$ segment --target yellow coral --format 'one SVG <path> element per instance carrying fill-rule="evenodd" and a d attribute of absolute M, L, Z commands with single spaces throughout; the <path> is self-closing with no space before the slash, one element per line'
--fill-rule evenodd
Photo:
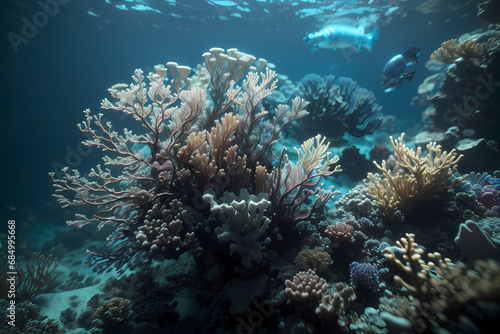
<path fill-rule="evenodd" d="M 367 177 L 370 181 L 367 185 L 372 196 L 378 200 L 379 209 L 382 214 L 390 219 L 395 210 L 411 211 L 418 202 L 428 199 L 434 194 L 440 190 L 453 188 L 457 183 L 462 181 L 465 177 L 453 180 L 450 185 L 445 182 L 456 172 L 457 164 L 461 159 L 462 155 L 458 156 L 457 152 L 453 150 L 449 153 L 441 150 L 441 146 L 434 143 L 427 144 L 428 155 L 421 158 L 422 150 L 419 146 L 416 152 L 402 143 L 404 132 L 397 140 L 393 140 L 392 135 L 390 138 L 398 162 L 396 167 L 391 171 L 387 169 L 386 161 L 383 161 L 381 166 L 374 161 L 375 166 L 383 173 L 382 177 L 369 173 Z"/>
<path fill-rule="evenodd" d="M 486 48 L 486 43 L 478 43 L 476 39 L 465 41 L 461 43 L 456 44 L 457 39 L 452 39 L 442 43 L 440 48 L 436 50 L 431 54 L 430 59 L 434 61 L 438 61 L 447 64 L 451 64 L 457 59 L 461 57 L 465 59 L 480 57 L 485 52 Z"/>
<path fill-rule="evenodd" d="M 397 307 L 388 308 L 387 311 L 397 316 L 406 318 L 411 321 L 412 332 L 423 332 L 423 329 L 430 327 L 438 327 L 450 317 L 462 319 L 459 321 L 470 324 L 477 319 L 474 313 L 469 311 L 477 305 L 485 305 L 489 302 L 497 303 L 500 298 L 500 266 L 496 261 L 490 260 L 486 261 L 480 260 L 476 261 L 472 269 L 462 263 L 454 263 L 448 258 L 443 259 L 441 254 L 436 252 L 426 255 L 431 260 L 427 262 L 423 260 L 425 252 L 415 241 L 415 235 L 407 232 L 406 237 L 397 242 L 403 253 L 403 261 L 399 260 L 391 249 L 387 249 L 385 256 L 388 260 L 393 262 L 405 272 L 406 276 L 410 278 L 411 282 L 404 281 L 400 276 L 394 275 L 394 281 L 398 286 L 406 288 L 413 298 L 406 298 L 398 295 L 396 299 Z"/>
<path fill-rule="evenodd" d="M 330 255 L 328 253 L 318 249 L 315 252 L 311 249 L 306 249 L 300 252 L 299 252 L 295 260 L 296 264 L 298 265 L 300 269 L 305 270 L 311 269 L 316 272 L 321 272 L 325 270 L 332 262 Z"/>

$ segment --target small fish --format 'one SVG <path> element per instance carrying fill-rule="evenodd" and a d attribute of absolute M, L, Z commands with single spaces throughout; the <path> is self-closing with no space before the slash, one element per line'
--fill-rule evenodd
<path fill-rule="evenodd" d="M 420 54 L 421 48 L 411 47 L 410 48 L 403 53 L 404 54 L 399 54 L 390 59 L 385 65 L 383 69 L 382 76 L 382 81 L 381 85 L 386 93 L 394 91 L 398 87 L 403 83 L 404 79 L 411 81 L 414 74 L 416 70 L 411 71 L 419 61 L 418 60 Z"/>
<path fill-rule="evenodd" d="M 357 28 L 347 25 L 337 24 L 325 27 L 317 32 L 309 34 L 303 38 L 304 44 L 312 44 L 311 50 L 314 52 L 318 51 L 318 48 L 332 49 L 334 50 L 341 48 L 357 47 L 357 51 L 358 53 L 363 45 L 368 51 L 371 51 L 373 40 L 377 39 L 376 33 L 377 29 L 376 26 L 370 34 L 365 34 L 365 30 L 363 25 Z"/>

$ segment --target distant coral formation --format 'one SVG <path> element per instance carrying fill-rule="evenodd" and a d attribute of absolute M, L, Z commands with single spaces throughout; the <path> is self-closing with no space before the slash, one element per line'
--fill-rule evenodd
<path fill-rule="evenodd" d="M 431 54 L 430 59 L 426 64 L 426 68 L 435 73 L 426 78 L 418 88 L 419 97 L 414 98 L 422 103 L 431 103 L 423 113 L 423 117 L 428 121 L 425 127 L 426 131 L 440 135 L 444 139 L 439 143 L 449 150 L 456 148 L 461 153 L 468 152 L 461 164 L 468 170 L 476 170 L 482 166 L 490 166 L 489 173 L 493 173 L 498 167 L 500 134 L 498 130 L 500 122 L 498 110 L 500 106 L 500 75 L 500 35 L 497 29 L 489 29 L 462 35 L 460 38 L 446 41 L 435 51 Z"/>
<path fill-rule="evenodd" d="M 309 137 L 319 132 L 333 140 L 341 138 L 346 133 L 359 137 L 372 133 L 379 127 L 382 122 L 381 106 L 375 103 L 375 98 L 374 94 L 366 89 L 359 86 L 357 82 L 347 77 L 342 77 L 336 78 L 333 74 L 323 77 L 316 74 L 308 74 L 299 82 L 298 87 L 303 97 L 309 101 L 309 116 L 305 118 L 298 124 L 293 125 L 297 133 L 301 136 Z"/>

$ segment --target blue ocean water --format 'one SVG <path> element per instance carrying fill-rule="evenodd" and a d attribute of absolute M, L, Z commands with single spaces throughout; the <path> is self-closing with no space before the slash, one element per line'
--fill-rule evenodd
<path fill-rule="evenodd" d="M 240 11 L 231 6 L 224 6 L 189 0 L 186 5 L 169 6 L 167 1 L 150 2 L 158 5 L 163 13 L 118 9 L 119 3 L 68 1 L 67 5 L 61 5 L 57 14 L 38 30 L 34 37 L 14 48 L 7 35 L 13 33 L 22 37 L 23 17 L 30 21 L 41 8 L 36 1 L 7 2 L 3 4 L 5 18 L 2 23 L 4 30 L 3 47 L 8 80 L 3 91 L 10 97 L 3 106 L 7 119 L 3 122 L 5 138 L 9 158 L 26 163 L 6 164 L 6 175 L 23 174 L 22 184 L 15 178 L 7 178 L 9 194 L 2 203 L 18 207 L 27 202 L 40 204 L 40 195 L 22 186 L 28 184 L 49 196 L 51 189 L 50 181 L 45 177 L 47 169 L 38 166 L 48 166 L 55 161 L 63 164 L 67 145 L 74 146 L 81 138 L 75 127 L 82 118 L 81 111 L 87 108 L 97 111 L 102 98 L 106 97 L 106 89 L 117 82 L 128 82 L 135 68 L 150 69 L 156 64 L 172 61 L 193 67 L 202 62 L 201 54 L 212 47 L 236 48 L 276 64 L 276 70 L 297 82 L 307 73 L 328 74 L 351 77 L 364 87 L 376 93 L 377 102 L 384 107 L 384 113 L 396 115 L 401 121 L 417 122 L 420 118 L 421 110 L 409 106 L 412 97 L 416 95 L 416 84 L 427 76 L 422 65 L 415 75 L 414 84 L 402 86 L 396 94 L 384 95 L 380 87 L 380 75 L 385 62 L 395 55 L 414 45 L 422 48 L 422 59 L 426 59 L 443 41 L 485 27 L 474 16 L 476 5 L 472 3 L 456 11 L 425 14 L 410 10 L 406 16 L 394 14 L 387 26 L 380 29 L 380 36 L 371 53 L 364 50 L 347 58 L 341 51 L 323 50 L 314 55 L 302 42 L 303 35 L 323 27 L 313 15 L 301 19 L 296 13 L 299 7 L 315 9 L 333 1 L 320 2 L 264 1 L 246 2 L 250 11 Z M 391 0 L 378 5 L 391 6 Z M 257 5 L 259 10 L 253 13 L 252 5 Z M 123 1 L 130 8 L 134 2 Z M 242 14 L 242 18 L 230 16 L 237 13 Z M 218 18 L 218 14 L 226 14 L 224 19 Z M 89 12 L 95 13 L 101 17 L 91 16 Z M 270 13 L 262 14 L 267 7 Z M 375 3 L 367 5 L 376 9 Z"/>
<path fill-rule="evenodd" d="M 362 181 L 367 172 L 374 172 L 370 152 L 376 144 L 383 144 L 392 152 L 389 136 L 396 138 L 403 132 L 407 133 L 408 146 L 414 147 L 417 135 L 425 131 L 445 133 L 453 124 L 423 119 L 422 114 L 431 103 L 430 98 L 421 106 L 410 105 L 424 79 L 434 74 L 425 64 L 443 42 L 475 32 L 485 44 L 488 37 L 498 37 L 498 25 L 489 25 L 476 18 L 479 1 L 368 0 L 359 1 L 281 0 L 155 0 L 92 1 L 76 0 L 5 1 L 1 5 L 2 48 L 1 57 L 3 66 L 1 131 L 3 146 L 1 195 L 2 229 L 1 250 L 7 250 L 8 220 L 15 220 L 19 239 L 19 263 L 28 263 L 31 253 L 39 251 L 59 257 L 59 288 L 51 285 L 31 300 L 39 308 L 38 313 L 56 321 L 61 332 L 83 332 L 98 328 L 104 333 L 125 332 L 192 333 L 235 333 L 251 323 L 252 310 L 265 318 L 254 320 L 259 326 L 249 326 L 257 333 L 290 333 L 302 329 L 304 333 L 321 333 L 334 327 L 314 315 L 318 313 L 296 305 L 285 294 L 285 281 L 301 270 L 314 269 L 298 266 L 297 254 L 305 249 L 324 248 L 333 258 L 333 263 L 322 277 L 330 284 L 329 293 L 334 294 L 334 283 L 350 284 L 348 259 L 352 261 L 379 263 L 381 288 L 377 294 L 368 294 L 358 286 L 357 303 L 343 313 L 350 323 L 349 330 L 356 333 L 417 331 L 416 327 L 398 329 L 396 320 L 380 317 L 381 312 L 389 312 L 390 306 L 379 306 L 378 297 L 388 297 L 399 292 L 391 276 L 399 274 L 397 266 L 386 264 L 383 252 L 367 246 L 340 246 L 326 236 L 325 227 L 347 220 L 326 212 L 339 209 L 333 204 Z M 154 66 L 171 61 L 194 68 L 204 62 L 203 54 L 214 47 L 238 50 L 267 60 L 268 66 L 278 73 L 278 86 L 287 82 L 299 95 L 299 82 L 308 74 L 351 78 L 374 95 L 383 115 L 393 115 L 394 125 L 381 126 L 372 134 L 356 137 L 347 133 L 319 133 L 330 138 L 332 155 L 342 155 L 344 149 L 353 146 L 360 150 L 364 161 L 347 162 L 347 172 L 365 163 L 371 164 L 359 179 L 343 175 L 325 179 L 326 184 L 341 190 L 321 212 L 294 227 L 290 240 L 298 244 L 283 247 L 270 242 L 265 263 L 253 271 L 240 265 L 226 270 L 221 268 L 226 260 L 232 265 L 236 254 L 212 235 L 213 244 L 197 235 L 201 243 L 219 246 L 202 260 L 186 259 L 187 255 L 166 256 L 168 263 L 139 257 L 126 259 L 125 274 L 115 272 L 99 275 L 84 267 L 85 249 L 97 250 L 105 248 L 105 240 L 114 230 L 107 226 L 99 233 L 94 225 L 75 230 L 65 225 L 79 213 L 92 216 L 92 210 L 71 206 L 63 209 L 53 196 L 54 190 L 50 172 L 61 178 L 63 166 L 80 170 L 83 176 L 103 160 L 100 150 L 83 146 L 81 141 L 86 139 L 75 125 L 85 120 L 83 110 L 89 108 L 93 114 L 101 113 L 101 99 L 110 98 L 107 89 L 117 83 L 131 83 L 134 70 L 140 68 L 146 73 L 155 71 Z M 391 246 L 408 231 L 416 233 L 416 240 L 430 252 L 440 250 L 457 262 L 467 263 L 467 258 L 453 240 L 465 218 L 481 221 L 486 210 L 494 210 L 490 217 L 498 217 L 498 185 L 492 182 L 493 204 L 481 211 L 477 201 L 487 190 L 476 192 L 476 204 L 450 207 L 448 211 L 461 210 L 461 214 L 451 218 L 431 204 L 418 209 L 430 213 L 421 217 L 403 213 L 396 223 L 379 217 L 373 229 L 362 230 L 375 243 L 388 242 Z M 366 50 L 366 42 L 352 43 L 350 48 L 321 48 L 316 52 L 303 43 L 304 36 L 332 25 L 359 27 L 367 34 L 377 27 L 371 51 Z M 386 94 L 381 86 L 383 65 L 410 47 L 421 48 L 419 63 L 411 81 L 406 80 L 392 92 Z M 472 127 L 476 134 L 459 138 L 486 139 L 490 148 L 497 143 L 498 116 L 468 125 L 457 125 L 461 132 Z M 488 172 L 497 181 L 498 154 L 473 165 L 476 155 L 489 155 L 483 151 L 473 151 L 469 156 L 467 167 L 459 168 L 461 174 Z M 273 153 L 274 167 L 282 147 L 286 145 L 292 159 L 295 146 L 299 147 L 307 129 L 298 127 L 282 134 Z M 114 297 L 129 301 L 126 319 L 108 319 L 97 311 Z M 156 303 L 145 303 L 140 294 L 165 294 L 168 306 L 157 301 L 164 312 L 147 318 Z M 490 106 L 498 106 L 497 71 L 488 76 L 492 64 L 481 77 L 492 84 L 485 88 L 493 97 Z M 210 212 L 192 213 L 185 231 L 199 233 L 193 219 L 209 220 Z M 442 226 L 435 222 L 419 228 L 414 220 L 444 217 Z M 496 237 L 498 221 L 483 228 L 489 240 Z M 378 320 L 384 319 L 386 324 L 376 326 L 367 307 L 376 308 Z M 18 312 L 19 333 L 34 333 L 38 331 L 24 325 Z M 121 128 L 134 128 L 130 118 L 113 122 Z M 454 334 L 461 325 L 458 320 L 452 324 L 439 323 Z M 73 308 L 75 320 L 67 320 L 60 312 Z M 209 262 L 216 262 L 222 277 L 210 278 L 214 270 Z M 189 323 L 209 319 L 205 331 Z M 147 273 L 148 284 L 140 284 L 139 267 Z M 498 47 L 482 51 L 498 60 Z M 174 280 L 175 288 L 157 291 L 159 287 Z M 329 125 L 319 123 L 308 126 L 328 130 Z M 158 274 L 169 270 L 183 272 L 186 279 L 180 274 Z M 498 283 L 493 301 L 499 305 Z M 47 303 L 61 303 L 66 307 L 49 307 Z M 131 275 L 127 282 L 117 283 L 124 275 Z M 265 304 L 264 309 L 273 308 L 269 315 L 259 308 Z M 410 322 L 423 322 L 421 318 L 408 318 Z M 254 292 L 239 298 L 245 289 Z M 499 323 L 495 313 L 490 323 Z M 437 330 L 427 323 L 426 331 Z M 55 325 L 45 333 L 57 332 Z M 464 89 L 462 96 L 474 94 Z M 363 322 L 353 320 L 362 315 Z"/>

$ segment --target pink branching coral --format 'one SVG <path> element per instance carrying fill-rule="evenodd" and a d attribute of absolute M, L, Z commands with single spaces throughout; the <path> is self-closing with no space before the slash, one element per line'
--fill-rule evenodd
<path fill-rule="evenodd" d="M 350 243 L 353 239 L 355 230 L 353 226 L 347 222 L 341 222 L 337 224 L 327 226 L 324 232 L 326 233 L 328 237 L 333 243 L 337 247 L 344 243 Z"/>
<path fill-rule="evenodd" d="M 299 157 L 296 165 L 288 160 L 284 148 L 281 154 L 278 167 L 268 174 L 265 187 L 270 196 L 271 201 L 275 210 L 279 226 L 291 226 L 300 221 L 310 218 L 315 210 L 325 205 L 332 196 L 340 191 L 333 191 L 333 187 L 326 189 L 318 186 L 322 178 L 330 175 L 341 170 L 339 165 L 333 167 L 339 160 L 338 155 L 330 159 L 330 154 L 327 150 L 329 146 L 329 142 L 325 144 L 325 138 L 318 134 L 316 137 L 311 138 L 303 143 L 300 149 L 296 149 Z M 304 202 L 311 197 L 315 197 L 312 205 L 307 207 Z"/>

